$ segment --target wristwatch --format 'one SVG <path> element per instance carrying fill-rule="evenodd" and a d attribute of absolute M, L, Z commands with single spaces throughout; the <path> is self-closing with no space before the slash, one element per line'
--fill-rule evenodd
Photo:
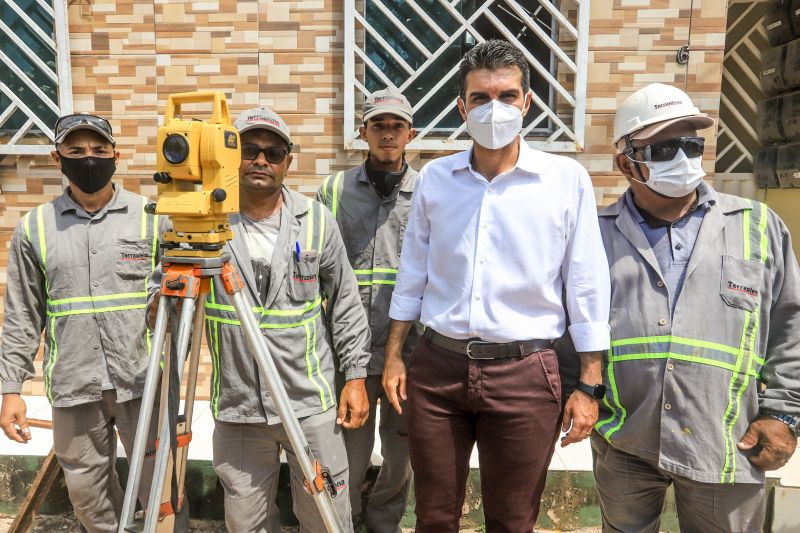
<path fill-rule="evenodd" d="M 800 428 L 798 427 L 800 424 L 800 420 L 789 415 L 783 414 L 777 414 L 771 413 L 768 415 L 780 421 L 785 423 L 789 428 L 796 438 L 800 436 Z"/>
<path fill-rule="evenodd" d="M 602 384 L 593 385 L 589 385 L 580 381 L 579 381 L 576 388 L 580 391 L 588 395 L 594 399 L 599 400 L 604 399 L 606 392 L 606 386 Z"/>

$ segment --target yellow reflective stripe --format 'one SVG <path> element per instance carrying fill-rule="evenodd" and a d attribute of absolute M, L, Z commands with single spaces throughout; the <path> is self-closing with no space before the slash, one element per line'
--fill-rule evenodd
<path fill-rule="evenodd" d="M 52 317 L 50 323 L 50 329 L 51 343 L 49 356 L 48 367 L 44 373 L 45 375 L 45 386 L 46 394 L 51 404 L 53 403 L 52 390 L 52 374 L 58 354 L 58 346 L 55 335 L 55 317 Z"/>
<path fill-rule="evenodd" d="M 627 413 L 626 409 L 622 405 L 619 400 L 619 394 L 616 382 L 614 368 L 614 361 L 611 356 L 611 350 L 608 351 L 609 361 L 607 371 L 612 397 L 616 405 L 616 409 L 609 403 L 607 398 L 604 398 L 604 403 L 612 414 L 607 418 L 596 423 L 595 427 L 600 434 L 606 439 L 610 441 L 611 437 L 623 426 Z M 606 430 L 603 427 L 617 420 L 615 425 Z"/>
<path fill-rule="evenodd" d="M 294 309 L 265 309 L 259 306 L 255 306 L 250 309 L 255 313 L 264 316 L 299 316 L 321 305 L 322 299 L 319 294 L 315 299 L 306 303 L 305 307 Z M 205 302 L 206 309 L 217 310 L 228 312 L 235 312 L 235 308 L 231 305 L 221 304 Z M 214 294 L 212 287 L 211 295 L 213 300 Z"/>
<path fill-rule="evenodd" d="M 324 179 L 321 188 L 321 194 L 323 201 L 324 204 L 329 207 L 327 201 L 328 196 L 327 191 L 328 185 L 331 179 L 332 175 L 330 175 Z"/>
<path fill-rule="evenodd" d="M 331 406 L 335 405 L 334 395 L 330 386 L 321 369 L 320 358 L 317 351 L 317 331 L 316 322 L 312 322 L 313 332 L 313 337 L 312 350 L 316 363 L 316 372 L 317 376 L 322 382 L 325 387 Z M 325 404 L 323 401 L 323 408 L 325 408 Z"/>
<path fill-rule="evenodd" d="M 325 218 L 324 214 L 320 209 L 319 216 L 319 226 L 317 230 L 318 232 L 318 246 L 317 250 L 320 255 L 322 254 L 324 239 L 325 222 Z M 320 204 L 314 203 L 317 208 L 321 208 Z"/>
<path fill-rule="evenodd" d="M 37 213 L 38 237 L 39 243 L 40 253 L 42 264 L 42 268 L 44 269 L 46 265 L 46 249 L 45 234 L 43 220 L 43 206 L 39 206 L 37 209 Z"/>
<path fill-rule="evenodd" d="M 30 242 L 30 231 L 29 220 L 31 211 L 27 212 L 24 217 L 24 222 L 23 224 L 25 235 L 28 241 Z"/>
<path fill-rule="evenodd" d="M 743 213 L 744 239 L 743 240 L 743 256 L 745 259 L 749 259 L 751 255 L 751 251 L 749 231 L 751 214 L 751 210 L 745 210 Z"/>
<path fill-rule="evenodd" d="M 63 311 L 55 312 L 47 311 L 47 316 L 56 317 L 86 314 L 96 314 L 110 312 L 123 311 L 137 309 L 144 309 L 147 305 L 143 303 L 141 304 L 135 304 L 102 308 L 92 308 L 67 311 Z"/>
<path fill-rule="evenodd" d="M 611 345 L 613 347 L 637 344 L 672 343 L 672 342 L 716 350 L 729 353 L 736 355 L 739 353 L 739 349 L 734 347 L 712 342 L 701 340 L 668 335 L 662 336 L 640 337 L 612 340 Z"/>
<path fill-rule="evenodd" d="M 308 217 L 307 227 L 306 244 L 306 249 L 313 249 L 312 241 L 313 239 L 314 215 L 313 202 L 310 198 L 307 199 Z"/>
<path fill-rule="evenodd" d="M 761 255 L 761 259 L 762 263 L 766 262 L 768 255 L 767 238 L 766 227 L 767 229 L 768 215 L 766 205 L 762 203 L 760 203 L 761 218 L 759 222 L 760 244 Z"/>
<path fill-rule="evenodd" d="M 308 324 L 304 324 L 306 336 L 306 342 L 305 359 L 307 370 L 307 376 L 313 385 L 318 389 L 321 402 L 323 406 L 323 409 L 327 409 L 324 390 L 314 378 L 312 366 L 310 359 L 311 345 L 311 335 Z"/>
<path fill-rule="evenodd" d="M 78 297 L 67 298 L 58 300 L 48 300 L 47 305 L 61 305 L 70 303 L 85 302 L 97 302 L 117 299 L 140 298 L 145 298 L 149 295 L 145 290 L 144 292 L 111 294 L 94 296 Z"/>
<path fill-rule="evenodd" d="M 339 184 L 343 174 L 343 170 L 337 173 L 333 183 L 332 200 L 332 204 L 331 209 L 333 217 L 335 218 L 337 213 L 338 207 Z"/>

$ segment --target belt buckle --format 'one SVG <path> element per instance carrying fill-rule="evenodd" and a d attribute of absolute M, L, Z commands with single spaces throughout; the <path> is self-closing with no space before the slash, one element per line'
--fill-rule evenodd
<path fill-rule="evenodd" d="M 471 341 L 468 341 L 466 345 L 466 353 L 467 357 L 473 360 L 489 360 L 496 359 L 496 357 L 485 357 L 473 356 L 471 352 L 472 345 L 477 344 L 489 345 L 494 343 L 489 342 L 480 340 L 475 340 Z"/>

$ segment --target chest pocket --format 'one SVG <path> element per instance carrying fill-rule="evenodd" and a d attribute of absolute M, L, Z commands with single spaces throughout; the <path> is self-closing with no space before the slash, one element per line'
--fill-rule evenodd
<path fill-rule="evenodd" d="M 115 246 L 115 272 L 121 278 L 127 280 L 142 280 L 149 276 L 151 272 L 151 249 L 152 243 L 144 240 L 117 239 Z"/>
<path fill-rule="evenodd" d="M 760 302 L 761 298 L 762 285 L 764 265 L 760 262 L 724 255 L 722 259 L 722 276 L 720 282 L 720 296 L 727 305 L 748 311 L 753 312 Z"/>
<path fill-rule="evenodd" d="M 311 250 L 302 252 L 299 259 L 292 262 L 291 277 L 289 281 L 291 300 L 300 301 L 309 301 L 314 299 L 318 293 L 319 283 L 319 254 L 315 251 Z"/>

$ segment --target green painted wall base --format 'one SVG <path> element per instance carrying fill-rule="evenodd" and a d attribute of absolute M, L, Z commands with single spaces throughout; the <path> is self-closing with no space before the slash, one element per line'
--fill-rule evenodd
<path fill-rule="evenodd" d="M 548 475 L 542 501 L 537 528 L 567 531 L 588 527 L 601 525 L 599 501 L 594 486 L 594 479 L 590 472 L 551 471 Z M 209 461 L 189 461 L 186 480 L 191 517 L 201 519 L 224 520 L 223 490 Z M 0 461 L 0 513 L 13 515 L 25 496 L 44 458 L 39 457 L 21 456 L 1 456 Z M 463 512 L 462 529 L 480 529 L 484 522 L 478 470 L 472 470 L 469 475 Z M 62 475 L 57 480 L 40 514 L 57 514 L 71 512 L 71 507 Z M 289 468 L 283 464 L 279 481 L 278 502 L 281 510 L 282 522 L 286 525 L 296 525 L 296 520 L 292 513 Z M 661 531 L 669 533 L 679 531 L 678 527 L 674 495 L 670 489 L 662 519 Z M 415 524 L 415 498 L 412 490 L 407 511 L 401 525 L 405 528 L 413 528 Z M 123 488 L 127 477 L 127 462 L 121 458 L 116 465 Z M 377 475 L 377 469 L 371 469 L 362 488 L 368 490 Z M 786 497 L 798 497 L 798 492 L 793 492 Z M 775 481 L 770 479 L 770 486 L 775 486 Z"/>

